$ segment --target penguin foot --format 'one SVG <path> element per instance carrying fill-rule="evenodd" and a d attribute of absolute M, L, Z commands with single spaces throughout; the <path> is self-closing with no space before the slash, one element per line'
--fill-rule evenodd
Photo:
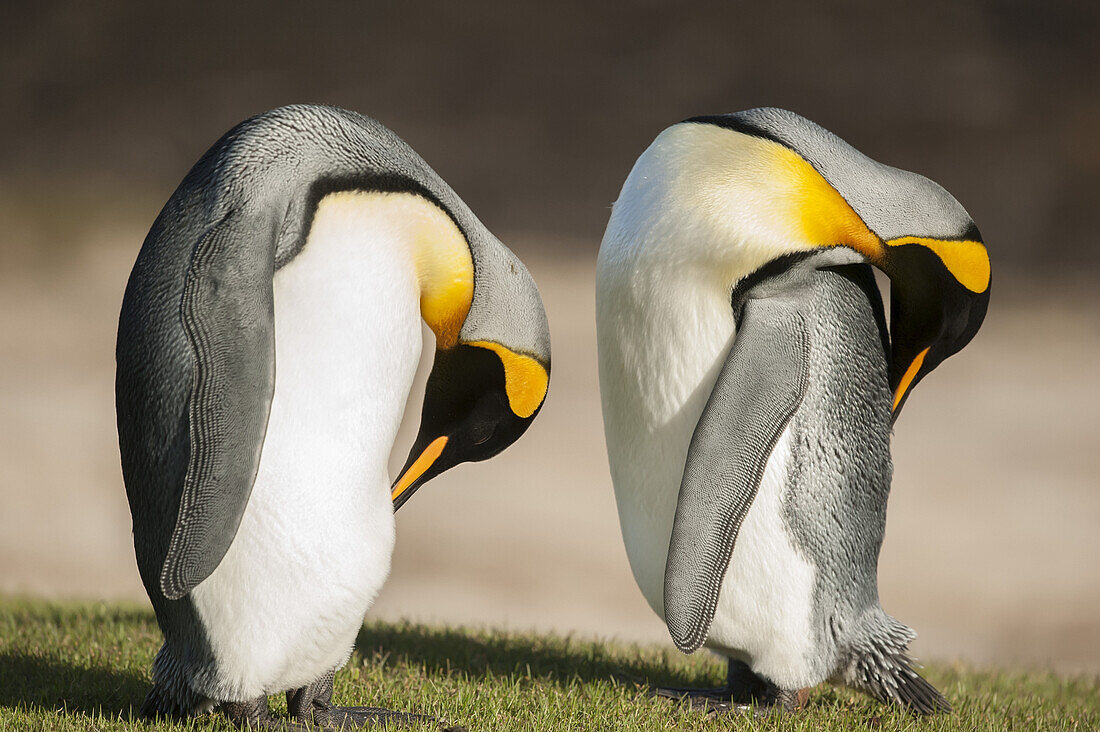
<path fill-rule="evenodd" d="M 334 670 L 306 687 L 286 692 L 288 713 L 305 726 L 287 727 L 291 729 L 313 730 L 320 729 L 351 729 L 376 726 L 397 727 L 411 724 L 437 722 L 431 716 L 394 711 L 375 707 L 340 707 L 332 704 Z M 440 725 L 444 732 L 462 732 L 465 728 Z"/>
<path fill-rule="evenodd" d="M 272 717 L 268 708 L 266 695 L 252 700 L 223 702 L 217 709 L 224 714 L 235 727 L 249 729 L 258 729 L 272 727 L 277 721 Z"/>
<path fill-rule="evenodd" d="M 790 691 L 781 689 L 753 673 L 744 662 L 728 659 L 727 684 L 720 687 L 699 689 L 670 687 L 652 687 L 651 696 L 687 702 L 690 708 L 708 713 L 753 712 L 758 715 L 766 715 L 777 711 L 790 712 L 804 705 L 808 697 L 808 690 Z"/>
<path fill-rule="evenodd" d="M 809 689 L 796 690 L 779 690 L 767 695 L 746 699 L 724 687 L 709 689 L 697 689 L 656 687 L 651 690 L 651 695 L 661 698 L 666 698 L 687 703 L 691 709 L 710 714 L 734 712 L 749 713 L 762 717 L 777 713 L 791 713 L 804 706 L 808 698 Z"/>

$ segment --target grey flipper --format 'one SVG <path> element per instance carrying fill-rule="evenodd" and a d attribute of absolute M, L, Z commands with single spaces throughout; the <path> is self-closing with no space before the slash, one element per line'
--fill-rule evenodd
<path fill-rule="evenodd" d="M 207 231 L 195 248 L 187 274 L 181 305 L 181 316 L 194 359 L 194 373 L 188 407 L 191 449 L 177 519 L 160 577 L 161 590 L 170 599 L 180 598 L 214 572 L 235 537 L 257 474 L 275 382 L 273 291 L 274 252 L 278 221 L 272 217 L 233 211 Z"/>
<path fill-rule="evenodd" d="M 664 601 L 666 623 L 677 647 L 691 653 L 702 645 L 716 609 L 720 585 L 727 568 L 742 520 L 753 500 L 772 449 L 806 393 L 808 334 L 795 292 L 792 296 L 748 300 L 744 305 L 736 339 L 695 430 L 688 453 L 673 526 L 665 572 Z"/>
<path fill-rule="evenodd" d="M 253 486 L 274 387 L 272 279 L 279 217 L 269 206 L 252 206 L 247 198 L 210 202 L 203 194 L 209 171 L 200 163 L 168 204 L 149 233 L 129 281 L 120 316 L 116 382 L 117 411 L 123 472 L 134 521 L 134 537 L 138 566 L 167 642 L 153 665 L 156 682 L 142 713 L 185 716 L 210 704 L 193 683 L 213 661 L 204 630 L 185 594 L 213 571 L 232 542 Z"/>

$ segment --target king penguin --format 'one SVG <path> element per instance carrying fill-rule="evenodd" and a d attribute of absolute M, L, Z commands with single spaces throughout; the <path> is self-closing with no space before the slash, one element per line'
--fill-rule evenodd
<path fill-rule="evenodd" d="M 803 690 L 825 681 L 839 682 L 921 714 L 950 710 L 945 698 L 915 671 L 907 650 L 915 632 L 886 614 L 878 603 L 877 568 L 892 470 L 889 446 L 891 426 L 916 382 L 970 341 L 983 321 L 989 297 L 990 261 L 978 230 L 962 206 L 939 185 L 919 175 L 877 163 L 825 129 L 790 111 L 768 108 L 686 120 L 663 131 L 635 163 L 612 210 L 597 264 L 597 319 L 600 383 L 609 461 L 624 542 L 635 581 L 681 651 L 690 653 L 704 646 L 729 660 L 727 683 L 715 690 L 662 690 L 662 695 L 791 709 Z M 890 278 L 890 326 L 871 269 L 873 264 Z"/>
<path fill-rule="evenodd" d="M 116 355 L 117 425 L 138 566 L 165 640 L 153 663 L 153 686 L 141 711 L 147 715 L 188 716 L 219 708 L 237 725 L 283 726 L 269 714 L 266 696 L 286 691 L 289 713 L 303 725 L 353 725 L 406 718 L 377 708 L 338 708 L 331 704 L 333 673 L 347 661 L 366 612 L 388 575 L 395 536 L 394 512 L 426 481 L 458 463 L 488 459 L 514 442 L 534 420 L 547 392 L 550 363 L 549 330 L 537 286 L 519 259 L 490 234 L 463 202 L 410 147 L 380 123 L 356 113 L 326 106 L 296 105 L 258 115 L 229 130 L 191 169 L 154 222 L 129 277 L 121 310 Z M 387 463 L 421 354 L 423 320 L 434 333 L 436 347 L 417 437 L 399 479 L 391 483 Z"/>

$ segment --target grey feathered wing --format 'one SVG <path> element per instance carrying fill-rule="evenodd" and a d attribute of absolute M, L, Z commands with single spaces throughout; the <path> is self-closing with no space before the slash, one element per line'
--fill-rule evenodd
<path fill-rule="evenodd" d="M 772 450 L 805 394 L 809 345 L 807 327 L 794 298 L 750 299 L 745 303 L 735 341 L 692 437 L 678 499 L 665 572 L 664 601 L 666 623 L 677 647 L 690 654 L 704 642 L 716 609 L 721 581 L 726 572 L 741 523 L 755 496 Z"/>
<path fill-rule="evenodd" d="M 235 537 L 257 474 L 275 383 L 273 285 L 276 222 L 261 215 L 246 215 L 242 209 L 234 209 L 207 230 L 194 249 L 186 277 L 179 314 L 192 352 L 194 369 L 188 405 L 190 455 L 175 525 L 160 576 L 161 591 L 170 599 L 180 598 L 209 576 L 218 565 Z"/>

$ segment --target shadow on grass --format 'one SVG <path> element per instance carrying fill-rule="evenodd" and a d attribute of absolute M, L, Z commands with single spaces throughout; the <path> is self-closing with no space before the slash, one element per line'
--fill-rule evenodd
<path fill-rule="evenodd" d="M 383 656 L 387 663 L 403 663 L 434 675 L 462 674 L 474 681 L 491 676 L 527 677 L 564 686 L 576 681 L 704 687 L 716 685 L 724 675 L 724 668 L 717 661 L 684 660 L 674 649 L 660 655 L 624 645 L 604 644 L 553 636 L 524 635 L 505 632 L 436 628 L 411 624 L 376 624 L 365 625 L 358 634 L 356 650 L 367 659 Z M 124 720 L 138 720 L 137 710 L 151 685 L 146 673 L 120 669 L 106 657 L 77 662 L 48 651 L 10 649 L 0 654 L 0 708 L 47 711 Z M 131 616 L 115 618 L 128 629 L 126 635 L 135 643 L 139 628 L 152 634 L 151 618 L 147 612 L 135 612 Z M 35 622 L 67 626 L 74 622 L 63 610 L 49 608 L 39 612 Z"/>
<path fill-rule="evenodd" d="M 713 687 L 725 679 L 724 663 L 673 663 L 672 651 L 655 658 L 652 653 L 645 657 L 638 649 L 559 637 L 526 636 L 504 632 L 459 630 L 413 625 L 367 624 L 360 630 L 355 649 L 367 659 L 377 654 L 388 656 L 389 660 L 422 667 L 431 674 L 463 673 L 473 679 L 489 676 L 525 676 L 565 684 L 573 680 L 584 682 L 604 681 L 689 687 Z"/>
<path fill-rule="evenodd" d="M 108 718 L 137 719 L 137 710 L 131 707 L 143 699 L 149 688 L 149 681 L 143 674 L 115 670 L 108 667 L 88 667 L 75 665 L 60 659 L 20 654 L 0 654 L 0 707 L 59 711 L 64 709 L 69 713 L 82 713 L 92 717 L 100 714 Z"/>

